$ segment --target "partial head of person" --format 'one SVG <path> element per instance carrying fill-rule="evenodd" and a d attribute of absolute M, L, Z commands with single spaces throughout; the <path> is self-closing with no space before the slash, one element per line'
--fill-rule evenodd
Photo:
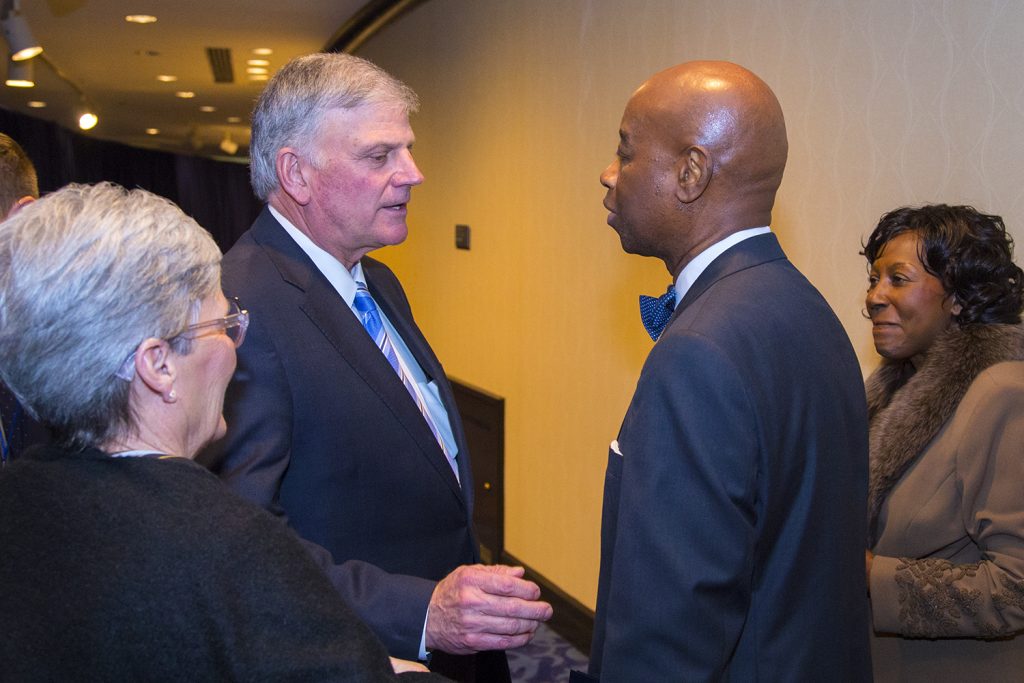
<path fill-rule="evenodd" d="M 370 250 L 403 242 L 407 235 L 407 208 L 412 188 L 424 180 L 411 154 L 414 138 L 408 117 L 418 109 L 418 99 L 411 89 L 369 61 L 342 53 L 318 53 L 293 59 L 276 73 L 258 99 L 252 118 L 251 179 L 255 194 L 276 209 L 319 246 L 350 268 Z"/>
<path fill-rule="evenodd" d="M 917 366 L 934 342 L 949 328 L 991 324 L 1019 324 L 1024 303 L 1024 280 L 1021 269 L 1013 262 L 1013 242 L 1000 216 L 983 214 L 972 207 L 938 204 L 900 208 L 883 215 L 863 249 L 869 268 L 869 284 L 866 297 L 866 314 L 871 319 L 875 348 L 881 356 L 895 360 L 910 359 Z"/>
<path fill-rule="evenodd" d="M 37 418 L 52 429 L 60 444 L 73 448 L 96 447 L 109 452 L 140 447 L 189 458 L 204 444 L 224 434 L 223 395 L 235 366 L 235 346 L 241 343 L 248 319 L 235 303 L 226 301 L 220 287 L 220 251 L 209 234 L 171 202 L 143 190 L 127 190 L 109 183 L 94 185 L 69 185 L 24 208 L 0 226 L 0 377 Z"/>
<path fill-rule="evenodd" d="M 6 134 L 0 133 L 0 220 L 10 215 L 21 207 L 39 198 L 38 182 L 35 167 L 20 145 Z"/>
<path fill-rule="evenodd" d="M 624 251 L 661 258 L 674 275 L 705 248 L 741 229 L 767 226 L 786 163 L 788 144 L 781 106 L 770 88 L 752 72 L 736 64 L 718 61 L 699 61 L 684 63 L 655 74 L 635 91 L 626 107 L 620 127 L 616 157 L 601 175 L 601 182 L 607 189 L 604 205 L 609 211 L 608 223 L 618 232 Z"/>

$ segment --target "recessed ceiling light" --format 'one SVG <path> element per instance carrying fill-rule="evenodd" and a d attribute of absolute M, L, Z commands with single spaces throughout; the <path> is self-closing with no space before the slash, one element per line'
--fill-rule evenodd
<path fill-rule="evenodd" d="M 261 55 L 269 55 L 273 54 L 273 50 L 270 48 L 256 48 L 252 50 L 252 54 Z"/>
<path fill-rule="evenodd" d="M 195 93 L 192 91 L 177 91 L 175 94 L 176 97 L 184 99 L 189 99 L 195 97 Z"/>
<path fill-rule="evenodd" d="M 163 82 L 174 82 L 178 80 L 177 76 L 166 74 L 161 74 L 156 77 L 157 80 Z"/>
<path fill-rule="evenodd" d="M 237 116 L 230 116 L 225 120 L 229 123 L 239 123 L 241 122 L 241 118 Z"/>
<path fill-rule="evenodd" d="M 252 74 L 249 76 L 249 80 L 254 81 L 265 81 L 269 80 L 269 75 L 265 74 Z"/>
<path fill-rule="evenodd" d="M 141 14 L 125 16 L 125 21 L 130 23 L 145 24 L 155 23 L 157 20 L 156 16 Z"/>
<path fill-rule="evenodd" d="M 216 111 L 216 107 L 209 105 L 205 105 L 198 107 L 201 112 L 209 113 L 214 112 Z"/>
<path fill-rule="evenodd" d="M 246 63 L 250 66 L 260 66 L 265 67 L 270 65 L 270 61 L 265 59 L 249 59 Z"/>
<path fill-rule="evenodd" d="M 246 68 L 246 72 L 249 74 L 268 74 L 268 69 L 264 67 L 252 66 Z"/>
<path fill-rule="evenodd" d="M 161 132 L 158 128 L 147 128 L 145 131 L 147 135 L 151 135 L 152 136 L 157 135 Z"/>
<path fill-rule="evenodd" d="M 31 108 L 45 108 L 48 104 L 44 101 L 33 100 L 28 102 L 27 106 Z"/>

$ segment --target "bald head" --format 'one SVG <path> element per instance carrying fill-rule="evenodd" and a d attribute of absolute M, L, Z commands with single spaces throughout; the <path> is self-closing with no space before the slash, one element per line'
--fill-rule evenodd
<path fill-rule="evenodd" d="M 651 116 L 662 118 L 666 133 L 681 151 L 692 145 L 705 147 L 713 162 L 712 173 L 731 185 L 730 190 L 742 190 L 752 182 L 762 191 L 770 191 L 773 202 L 784 171 L 788 149 L 785 125 L 781 107 L 771 89 L 752 72 L 736 64 L 718 61 L 696 61 L 679 65 L 655 74 L 637 90 L 631 103 L 648 110 Z"/>
<path fill-rule="evenodd" d="M 613 212 L 608 221 L 617 229 L 626 251 L 662 257 L 672 272 L 677 272 L 700 251 L 735 231 L 769 224 L 775 196 L 782 179 L 788 148 L 784 119 L 779 102 L 768 86 L 751 71 L 730 62 L 701 61 L 684 63 L 655 74 L 635 91 L 626 108 L 621 125 L 619 158 L 602 175 L 602 183 L 610 189 L 604 205 Z M 630 204 L 647 205 L 640 215 L 631 213 Z M 626 178 L 641 171 L 644 178 Z"/>

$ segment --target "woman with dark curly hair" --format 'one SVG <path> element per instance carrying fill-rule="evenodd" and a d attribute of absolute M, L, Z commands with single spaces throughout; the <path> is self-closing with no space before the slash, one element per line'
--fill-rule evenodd
<path fill-rule="evenodd" d="M 1024 285 L 1021 269 L 1012 260 L 1012 241 L 1000 217 L 983 214 L 970 207 L 939 205 L 898 209 L 883 216 L 863 249 L 871 270 L 865 304 L 882 364 L 867 381 L 870 423 L 871 470 L 869 493 L 869 535 L 866 562 L 874 628 L 873 653 L 876 681 L 1020 680 L 1024 673 L 1024 461 L 1024 328 L 1020 325 Z"/>

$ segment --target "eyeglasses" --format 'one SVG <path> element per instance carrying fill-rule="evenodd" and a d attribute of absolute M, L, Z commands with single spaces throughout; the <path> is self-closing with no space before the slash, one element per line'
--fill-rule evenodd
<path fill-rule="evenodd" d="M 243 343 L 249 322 L 249 312 L 242 308 L 238 298 L 233 298 L 229 301 L 231 313 L 224 317 L 190 325 L 181 332 L 167 339 L 168 342 L 181 337 L 195 339 L 222 331 L 233 341 L 235 348 L 240 347 Z M 134 361 L 137 349 L 135 349 L 128 356 L 114 375 L 119 378 L 126 381 L 131 381 L 135 371 Z"/>
<path fill-rule="evenodd" d="M 198 323 L 189 326 L 180 333 L 172 337 L 169 341 L 180 337 L 197 338 L 223 330 L 229 338 L 233 341 L 236 348 L 240 347 L 244 340 L 249 321 L 249 312 L 241 308 L 241 304 L 236 297 L 229 301 L 231 313 L 225 317 Z"/>

